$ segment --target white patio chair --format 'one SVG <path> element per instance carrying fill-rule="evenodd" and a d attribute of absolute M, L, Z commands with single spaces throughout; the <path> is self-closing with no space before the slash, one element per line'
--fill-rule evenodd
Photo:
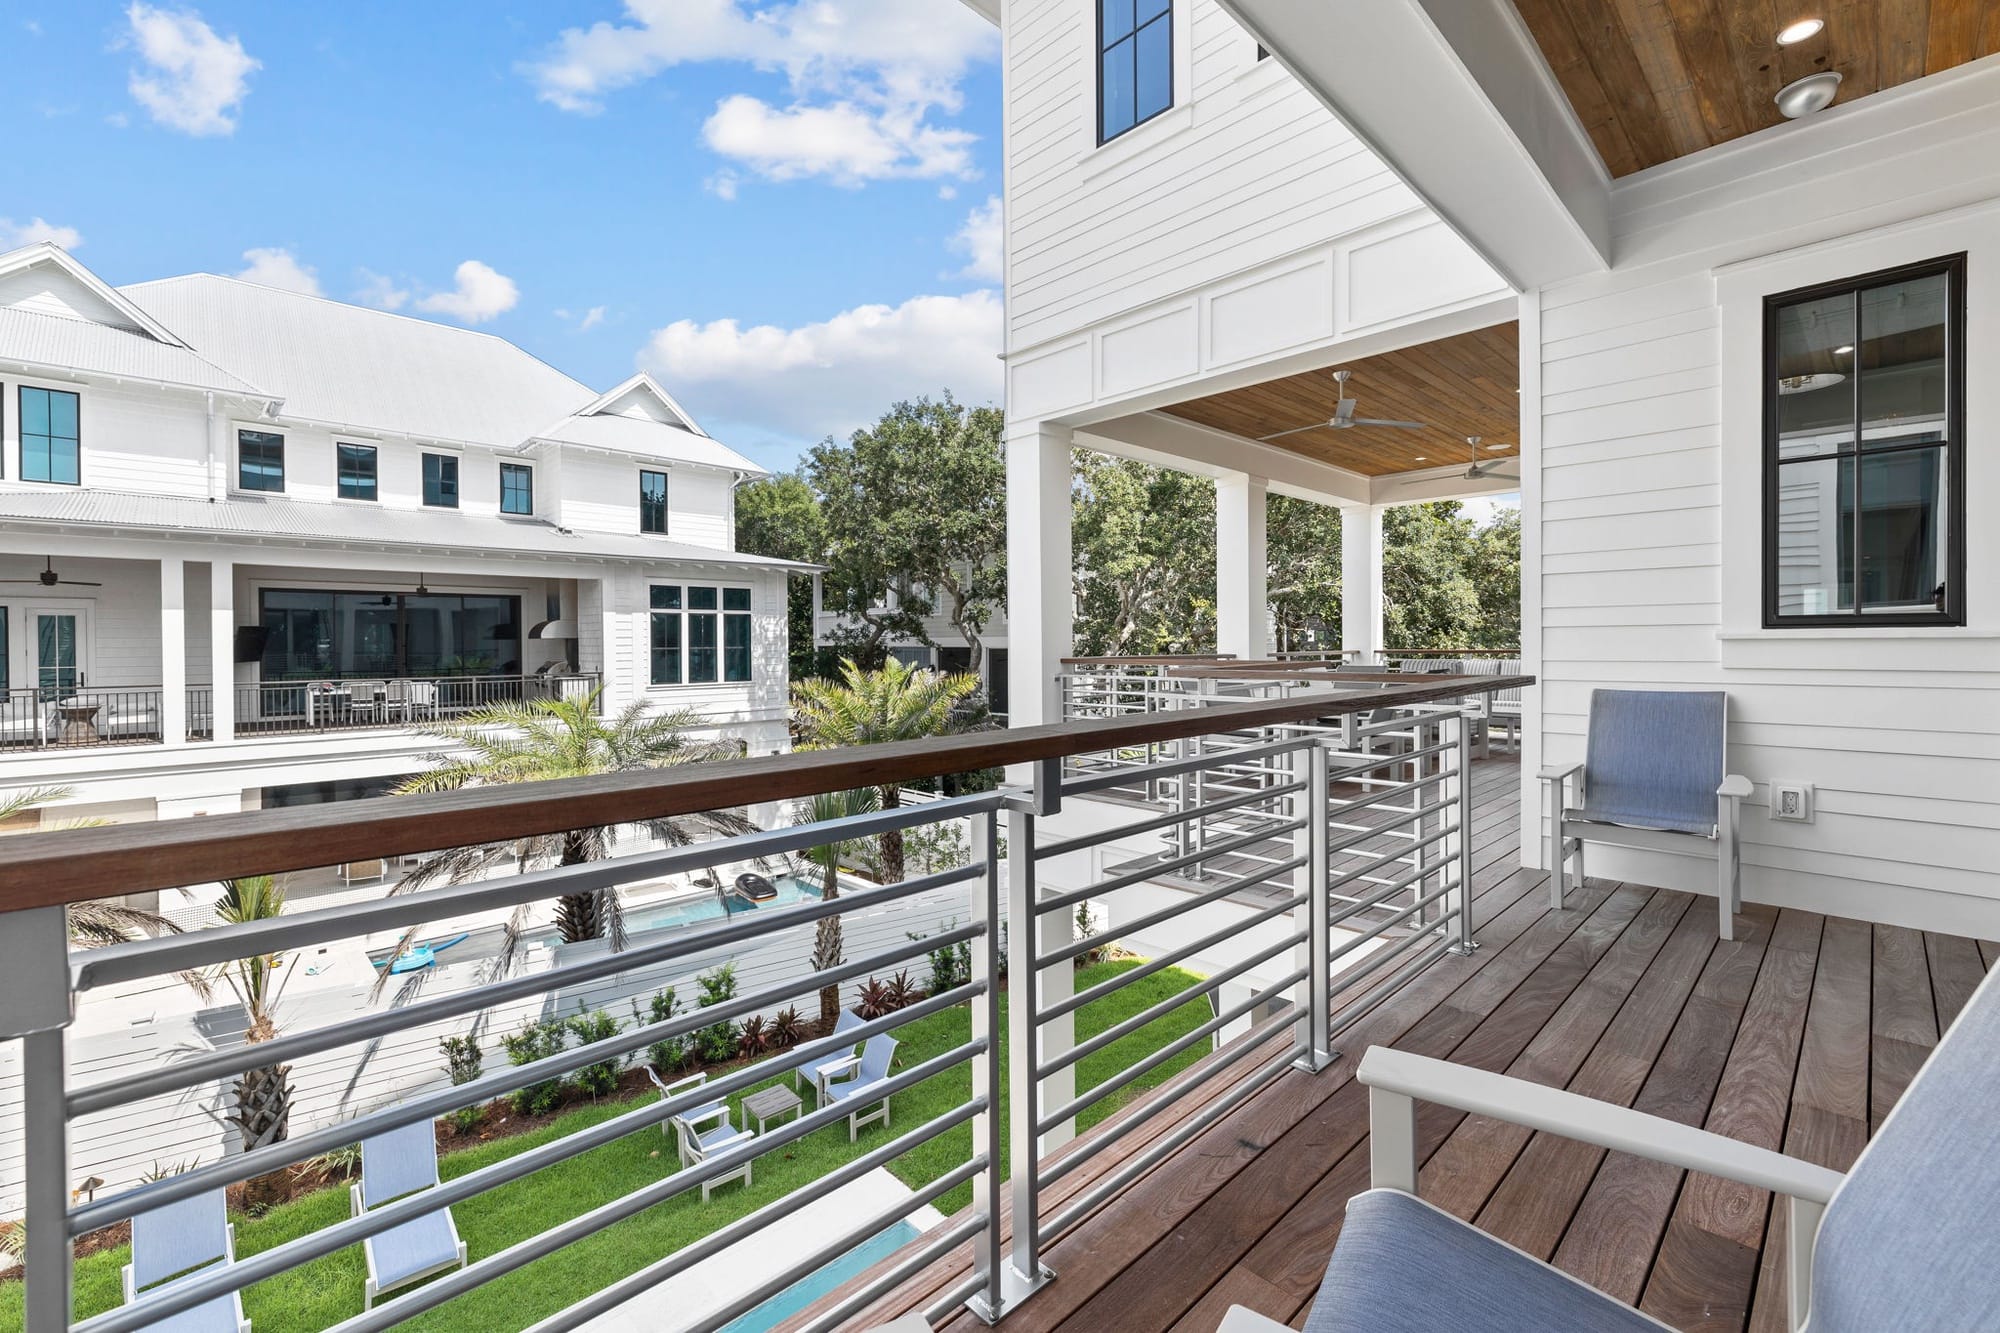
<path fill-rule="evenodd" d="M 1741 801 L 1754 790 L 1747 778 L 1727 772 L 1727 696 L 1721 692 L 1596 690 L 1591 697 L 1585 763 L 1544 768 L 1540 776 L 1549 791 L 1549 854 L 1551 907 L 1560 910 L 1568 884 L 1567 860 L 1574 855 L 1577 883 L 1583 880 L 1583 845 L 1586 840 L 1645 850 L 1714 856 L 1718 862 L 1719 938 L 1733 939 L 1733 919 L 1740 906 L 1740 856 L 1738 840 Z M 1570 800 L 1573 779 L 1579 800 Z"/>
<path fill-rule="evenodd" d="M 702 1181 L 701 1187 L 704 1203 L 709 1199 L 714 1189 L 732 1180 L 741 1179 L 747 1188 L 754 1184 L 754 1154 L 751 1150 L 757 1136 L 748 1129 L 738 1129 L 732 1124 L 727 1102 L 717 1102 L 697 1111 L 674 1115 L 671 1119 L 678 1141 L 678 1155 L 684 1169 L 712 1162 L 735 1161 L 735 1168 Z"/>
<path fill-rule="evenodd" d="M 802 1092 L 818 1089 L 820 1070 L 843 1066 L 859 1054 L 859 1043 L 850 1043 L 844 1050 L 836 1049 L 820 1059 L 796 1065 L 792 1071 L 795 1083 Z M 831 1035 L 838 1036 L 867 1022 L 850 1010 L 842 1009 Z"/>
<path fill-rule="evenodd" d="M 468 1259 L 448 1205 L 363 1239 L 367 1275 L 364 1296 L 366 1310 L 383 1294 L 446 1270 L 463 1267 Z M 425 1119 L 362 1140 L 362 1178 L 350 1186 L 351 1209 L 354 1216 L 439 1184 L 434 1130 L 431 1120 Z"/>
<path fill-rule="evenodd" d="M 206 1275 L 219 1266 L 234 1262 L 234 1230 L 226 1218 L 224 1192 L 216 1190 L 135 1214 L 131 1223 L 132 1260 L 120 1268 L 125 1304 L 139 1303 L 198 1275 Z M 180 1313 L 151 1321 L 146 1327 L 159 1333 L 249 1333 L 250 1323 L 243 1313 L 238 1292 L 207 1301 Z"/>
<path fill-rule="evenodd" d="M 886 1034 L 878 1034 L 867 1039 L 858 1056 L 817 1066 L 815 1078 L 821 1108 L 839 1103 L 853 1106 L 848 1118 L 851 1142 L 856 1141 L 860 1125 L 879 1121 L 887 1127 L 890 1123 L 890 1097 L 876 1091 L 888 1079 L 897 1041 Z"/>
<path fill-rule="evenodd" d="M 706 1083 L 707 1072 L 699 1072 L 671 1082 L 664 1081 L 653 1065 L 644 1065 L 647 1075 L 661 1095 L 664 1102 L 693 1091 Z M 670 1117 L 661 1124 L 662 1133 L 673 1138 L 675 1131 L 672 1123 L 676 1118 L 685 1117 L 698 1122 L 720 1109 L 726 1110 L 726 1101 L 716 1100 L 680 1113 L 679 1117 Z M 680 1164 L 684 1167 L 688 1165 L 688 1159 L 683 1151 L 680 1155 Z"/>

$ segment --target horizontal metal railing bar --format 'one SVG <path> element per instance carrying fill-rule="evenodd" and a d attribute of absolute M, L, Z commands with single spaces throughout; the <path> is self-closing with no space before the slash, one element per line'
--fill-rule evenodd
<path fill-rule="evenodd" d="M 1434 785 L 1446 775 L 1441 773 L 1369 791 L 1361 796 L 1341 801 L 1329 802 L 1328 813 L 1329 820 L 1336 821 L 1343 816 L 1358 810 L 1376 807 L 1381 803 L 1406 794 L 1419 793 L 1423 787 Z"/>
<path fill-rule="evenodd" d="M 439 1089 L 245 1153 L 232 1155 L 70 1210 L 70 1234 L 81 1235 L 145 1211 L 354 1143 L 374 1133 L 437 1117 L 500 1094 L 604 1061 L 608 1055 L 640 1048 L 663 1037 L 694 1031 L 705 1024 L 688 1020 L 702 1018 L 711 1024 L 811 988 L 806 977 L 657 1024 L 631 1029 L 605 1041 L 582 1045 L 531 1063 L 503 1068 L 464 1084 Z M 797 1044 L 793 1061 L 802 1064 L 822 1057 L 904 1022 L 984 993 L 984 983 L 969 983 L 850 1029 L 837 1039 L 832 1035 Z M 761 1065 L 751 1065 L 703 1085 L 700 1101 L 691 1093 L 686 1104 L 704 1105 L 770 1075 L 752 1075 Z M 911 940 L 904 957 L 931 943 Z"/>
<path fill-rule="evenodd" d="M 947 1291 L 922 1312 L 927 1324 L 934 1329 L 941 1327 L 958 1309 L 988 1287 L 985 1275 L 975 1274 Z M 834 1326 L 822 1321 L 816 1321 L 807 1333 L 820 1333 Z"/>
<path fill-rule="evenodd" d="M 1036 1120 L 1036 1133 L 1045 1133 L 1081 1113 L 1132 1082 L 1187 1050 L 1195 1043 L 1250 1013 L 1274 995 L 1308 976 L 1309 969 L 1297 968 L 1239 1004 L 1219 1013 L 1203 1024 Z"/>
<path fill-rule="evenodd" d="M 1094 882 L 1081 888 L 1054 893 L 1038 898 L 1034 906 L 1038 916 L 1058 911 L 1090 898 L 1154 880 L 1169 872 L 1237 853 L 1264 842 L 1287 835 L 1305 827 L 1304 818 L 1271 816 L 1276 822 L 1272 826 L 1218 842 Z"/>
<path fill-rule="evenodd" d="M 897 829 L 988 813 L 1002 807 L 1001 793 L 989 792 L 659 851 L 392 896 L 189 933 L 148 938 L 85 952 L 73 966 L 73 990 L 82 990 L 340 939 L 397 926 L 423 925 L 443 918 L 613 888 L 631 880 L 706 869 L 718 860 L 753 861 Z M 977 878 L 978 867 L 965 867 L 883 888 L 899 896 Z M 787 909 L 794 921 L 808 920 L 812 903 Z M 706 939 L 720 940 L 724 929 L 701 932 Z"/>
<path fill-rule="evenodd" d="M 897 1259 L 891 1266 L 877 1273 L 869 1283 L 805 1325 L 799 1333 L 819 1333 L 840 1328 L 864 1307 L 913 1277 L 934 1262 L 982 1232 L 988 1224 L 983 1216 L 975 1215 L 948 1227 L 934 1237 L 917 1241 L 897 1252 Z M 984 1278 L 975 1278 L 975 1291 L 985 1286 Z"/>
<path fill-rule="evenodd" d="M 1420 952 L 1399 970 L 1341 1009 L 1329 1035 L 1336 1038 L 1394 995 L 1408 981 L 1440 958 L 1450 949 L 1452 941 L 1448 937 L 1435 940 L 1429 948 Z M 1389 957 L 1393 957 L 1411 944 L 1425 939 L 1424 934 L 1414 934 L 1390 952 Z M 1441 931 L 1458 918 L 1454 911 L 1445 915 L 1436 924 Z"/>
<path fill-rule="evenodd" d="M 1304 866 L 1308 859 L 1302 856 L 1255 875 L 1232 879 L 1214 889 L 1185 899 L 1179 903 L 1133 919 L 1100 933 L 1038 954 L 1037 967 L 1046 967 L 1078 956 L 1094 948 L 1101 947 L 1104 940 L 1138 933 L 1194 909 L 1274 878 L 1279 874 Z"/>
<path fill-rule="evenodd" d="M 1129 984 L 1135 983 L 1197 955 L 1212 944 L 1216 936 L 1206 936 L 1150 959 L 1138 966 L 1063 999 L 1039 1011 L 1037 1022 L 1044 1023 L 1080 1009 Z M 1271 904 L 1228 928 L 1225 933 L 1235 933 L 1247 930 L 1293 910 L 1307 902 L 1307 891 L 1301 890 L 1290 897 Z"/>
<path fill-rule="evenodd" d="M 704 1333 L 711 1333 L 840 1258 L 858 1242 L 845 1240 L 822 1246 L 803 1259 L 732 1298 L 728 1304 L 695 1326 Z M 904 1219 L 915 1208 L 927 1205 L 976 1176 L 989 1164 L 983 1154 L 869 1216 L 851 1233 L 859 1237 L 871 1236 Z M 926 1250 L 940 1245 L 934 1240 L 926 1245 Z M 939 1254 L 953 1247 L 944 1245 Z"/>
<path fill-rule="evenodd" d="M 913 741 L 800 752 L 540 782 L 515 783 L 430 795 L 371 798 L 327 807 L 303 807 L 20 835 L 11 840 L 0 873 L 0 908 L 9 911 L 101 897 L 109 884 L 125 894 L 534 835 L 695 813 L 755 801 L 769 802 L 1164 741 L 1533 686 L 1533 676 L 1419 677 L 1379 691 L 1342 689 L 1335 677 L 1324 688 L 1285 698 L 1152 713 L 1139 717 L 1013 728 Z"/>
<path fill-rule="evenodd" d="M 719 1088 L 711 1085 L 682 1098 L 648 1104 L 360 1214 L 334 1222 L 253 1255 L 171 1285 L 146 1304 L 120 1307 L 78 1325 L 73 1333 L 123 1333 L 274 1276 L 421 1216 L 453 1205 L 640 1130 L 656 1127 L 677 1109 L 714 1098 Z M 883 1081 L 886 1098 L 984 1053 L 986 1041 L 974 1040 Z M 733 1169 L 728 1159 L 690 1167 L 624 1198 L 648 1195 L 634 1210 L 657 1203 Z M 774 1150 L 845 1118 L 852 1110 L 837 1103 L 802 1116 L 759 1137 Z M 556 1226 L 502 1254 L 554 1241 L 521 1263 L 600 1228 L 594 1214 Z M 386 1327 L 426 1307 L 424 1297 L 443 1291 L 455 1295 L 467 1268 L 401 1299 L 411 1304 L 389 1312 L 387 1323 L 365 1326 L 351 1320 L 339 1327 Z M 487 1269 L 462 1289 L 479 1285 L 496 1270 Z"/>
<path fill-rule="evenodd" d="M 751 1213 L 602 1288 L 585 1299 L 533 1325 L 527 1333 L 560 1333 L 577 1327 L 648 1290 L 676 1274 L 758 1232 L 894 1160 L 900 1156 L 970 1121 L 980 1108 L 970 1102 L 930 1121 L 755 1210 Z M 622 1196 L 605 1207 L 616 1207 L 632 1196 Z"/>
<path fill-rule="evenodd" d="M 1405 862 L 1413 853 L 1452 836 L 1459 832 L 1459 826 L 1454 823 L 1427 836 L 1413 840 L 1406 846 L 1372 856 L 1361 865 L 1341 867 L 1339 878 L 1343 883 L 1371 873 L 1393 863 Z M 1441 861 L 1435 869 L 1441 872 L 1445 863 Z M 1350 855 L 1364 855 L 1361 853 L 1350 853 Z"/>
<path fill-rule="evenodd" d="M 1186 1004 L 1211 995 L 1238 977 L 1285 951 L 1305 943 L 1309 937 L 1305 932 L 1298 932 L 1275 943 L 1270 947 L 1159 1001 L 1064 1052 L 1053 1060 L 1037 1063 L 1037 1074 L 1043 1077 L 1074 1065 Z M 1048 1021 L 1038 1015 L 1038 1024 Z"/>
<path fill-rule="evenodd" d="M 1345 957 L 1363 944 L 1384 934 L 1423 910 L 1456 892 L 1458 887 L 1455 881 L 1399 909 L 1381 921 L 1372 924 L 1364 930 L 1348 932 L 1352 936 L 1331 949 L 1328 956 L 1329 964 Z M 1426 927 L 1433 926 L 1435 922 L 1425 922 Z"/>
<path fill-rule="evenodd" d="M 1306 748 L 1313 742 L 1302 739 L 1262 743 L 1250 748 L 1214 751 L 1181 759 L 1132 766 L 1098 776 L 1062 781 L 1061 792 L 1065 796 L 1086 794 L 1109 787 L 1123 785 L 1138 777 L 1164 778 L 1214 767 L 1219 759 L 1226 758 L 1233 763 L 1243 763 L 1253 756 L 1276 756 Z"/>
<path fill-rule="evenodd" d="M 1297 1058 L 1307 1053 L 1304 1047 L 1295 1043 L 1280 1056 L 1151 1145 L 1059 1213 L 1040 1224 L 1044 1239 L 1051 1239 L 1196 1136 L 1289 1069 Z M 1062 1178 L 1130 1131 L 1142 1125 L 1177 1098 L 1170 1094 L 1145 1105 L 1141 1111 L 1120 1120 L 1109 1134 L 1101 1127 L 1076 1150 L 1043 1168 L 1042 1178 L 1046 1186 Z M 1279 1035 L 1290 1034 L 1294 1025 L 1288 1022 L 1272 1022 L 1252 1031 L 1231 1050 L 1225 1050 L 1216 1061 L 1202 1068 L 1208 1078 L 1240 1060 Z"/>
<path fill-rule="evenodd" d="M 1164 814 L 1105 830 L 1055 841 L 1034 848 L 1037 860 L 1071 854 L 1120 839 L 1157 831 L 1203 816 L 1224 813 L 1268 799 L 1304 790 L 1305 782 L 1293 782 L 1219 801 L 1206 802 L 1199 808 L 1186 811 L 1172 810 Z"/>
<path fill-rule="evenodd" d="M 269 1066 L 559 987 L 617 974 L 808 923 L 829 915 L 902 898 L 906 894 L 869 891 L 811 906 L 819 909 L 773 926 L 774 916 L 702 934 L 700 940 L 676 940 L 494 983 L 261 1043 L 208 1053 L 127 1079 L 93 1085 L 68 1094 L 67 1115 L 75 1118 L 257 1068 Z M 698 1009 L 661 1023 L 628 1030 L 592 1049 L 634 1051 L 663 1038 L 685 1034 L 668 1029 L 702 1015 L 704 1020 L 685 1028 L 689 1032 L 722 1019 L 721 1009 L 755 1001 L 744 1013 L 762 1007 L 769 990 L 708 1009 Z M 823 978 L 826 984 L 852 979 L 932 949 L 977 938 L 984 929 L 972 924 L 924 940 L 922 949 L 898 947 L 802 979 Z M 628 1046 L 622 1042 L 641 1034 L 650 1034 Z"/>

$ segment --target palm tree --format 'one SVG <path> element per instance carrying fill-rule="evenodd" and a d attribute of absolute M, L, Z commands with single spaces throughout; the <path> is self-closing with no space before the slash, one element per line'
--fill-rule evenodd
<path fill-rule="evenodd" d="M 843 660 L 841 680 L 805 679 L 793 685 L 794 724 L 805 750 L 912 740 L 946 733 L 958 728 L 957 707 L 980 688 L 978 678 L 967 674 L 941 674 L 890 659 L 878 670 L 863 670 L 851 660 Z M 881 834 L 882 880 L 888 884 L 905 878 L 902 832 L 893 830 Z M 900 786 L 892 783 L 877 788 L 883 810 L 900 806 Z"/>
<path fill-rule="evenodd" d="M 273 1065 L 247 1070 L 233 1084 L 234 1110 L 226 1119 L 237 1128 L 245 1152 L 287 1139 L 292 1092 L 288 1065 Z M 213 976 L 231 989 L 245 1014 L 244 1044 L 267 1042 L 277 1036 L 276 1005 L 288 972 L 281 975 L 282 955 L 259 954 L 218 965 Z M 215 909 L 224 924 L 243 924 L 276 918 L 285 912 L 284 886 L 267 874 L 222 881 L 224 892 Z"/>
<path fill-rule="evenodd" d="M 873 812 L 879 808 L 879 797 L 874 788 L 821 793 L 811 798 L 810 821 L 819 824 Z M 864 846 L 866 839 L 846 839 L 807 849 L 805 857 L 821 870 L 821 899 L 830 901 L 839 897 L 838 869 L 843 859 Z M 838 913 L 821 918 L 817 924 L 811 965 L 816 973 L 839 966 L 843 959 L 842 921 Z M 830 1032 L 836 1023 L 841 1009 L 838 983 L 823 986 L 820 991 L 821 1023 Z"/>
<path fill-rule="evenodd" d="M 401 783 L 396 794 L 411 794 L 657 768 L 738 756 L 734 741 L 696 739 L 687 733 L 706 722 L 696 709 L 654 714 L 644 702 L 634 702 L 609 719 L 598 715 L 598 689 L 583 697 L 502 702 L 420 730 L 453 748 L 432 757 L 436 766 Z M 391 895 L 478 879 L 511 861 L 522 873 L 535 866 L 586 864 L 610 855 L 613 828 L 599 825 L 438 852 L 390 889 Z M 557 902 L 556 923 L 565 943 L 607 938 L 614 950 L 624 947 L 624 922 L 615 889 L 564 896 Z M 684 846 L 709 838 L 753 833 L 756 827 L 736 812 L 718 811 L 646 821 L 644 826 L 668 846 Z M 509 923 L 499 971 L 512 959 L 526 909 Z"/>
<path fill-rule="evenodd" d="M 180 927 L 159 913 L 111 900 L 96 900 L 66 904 L 65 911 L 70 946 L 81 949 L 100 948 L 129 941 L 138 935 L 155 936 L 180 932 Z M 0 796 L 0 827 L 49 803 L 66 800 L 76 793 L 69 786 L 47 786 L 19 790 Z M 81 817 L 44 822 L 13 832 L 41 832 L 105 826 L 109 821 L 96 817 Z"/>

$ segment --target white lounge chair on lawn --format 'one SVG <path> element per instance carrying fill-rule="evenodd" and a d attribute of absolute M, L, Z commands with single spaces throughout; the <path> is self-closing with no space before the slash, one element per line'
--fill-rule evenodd
<path fill-rule="evenodd" d="M 867 1039 L 858 1056 L 817 1066 L 815 1076 L 820 1108 L 843 1102 L 855 1108 L 849 1113 L 850 1142 L 856 1141 L 860 1125 L 880 1120 L 887 1127 L 890 1122 L 890 1098 L 874 1091 L 888 1079 L 897 1041 L 886 1034 L 878 1034 Z"/>
<path fill-rule="evenodd" d="M 747 1188 L 754 1184 L 754 1154 L 751 1149 L 757 1136 L 748 1129 L 739 1130 L 732 1124 L 727 1101 L 718 1101 L 701 1109 L 672 1116 L 671 1123 L 678 1138 L 678 1155 L 683 1168 L 727 1160 L 737 1162 L 735 1168 L 704 1180 L 701 1185 L 703 1200 L 707 1201 L 715 1188 L 732 1180 L 741 1179 Z"/>
<path fill-rule="evenodd" d="M 132 1304 L 151 1298 L 187 1279 L 213 1271 L 216 1267 L 234 1262 L 233 1225 L 226 1220 L 225 1194 L 219 1189 L 133 1215 L 131 1227 L 132 1260 L 121 1268 L 125 1304 Z M 147 1327 L 160 1333 L 249 1333 L 250 1323 L 243 1313 L 239 1294 L 231 1292 L 174 1315 L 152 1321 Z"/>
<path fill-rule="evenodd" d="M 686 1076 L 670 1083 L 663 1080 L 653 1065 L 647 1064 L 644 1069 L 665 1102 L 691 1092 L 707 1083 L 706 1071 Z M 719 1099 L 669 1117 L 661 1126 L 663 1134 L 674 1137 L 673 1121 L 683 1118 L 698 1122 L 710 1116 L 718 1109 L 726 1110 L 726 1101 Z M 689 1163 L 684 1151 L 680 1158 L 683 1168 Z"/>
<path fill-rule="evenodd" d="M 792 1071 L 795 1081 L 802 1091 L 818 1088 L 820 1069 L 841 1065 L 859 1054 L 859 1043 L 850 1043 L 844 1051 L 836 1050 L 825 1055 L 822 1059 L 796 1065 Z M 842 1009 L 832 1034 L 836 1037 L 867 1022 L 850 1010 Z"/>
<path fill-rule="evenodd" d="M 366 1266 L 365 1309 L 382 1294 L 446 1270 L 465 1266 L 468 1254 L 447 1206 L 363 1239 Z M 362 1140 L 362 1178 L 350 1186 L 351 1206 L 354 1216 L 439 1184 L 433 1124 L 428 1118 Z"/>
<path fill-rule="evenodd" d="M 1560 911 L 1568 884 L 1567 861 L 1574 854 L 1577 882 L 1583 879 L 1583 845 L 1586 840 L 1645 850 L 1709 855 L 1718 860 L 1719 938 L 1733 939 L 1733 918 L 1740 906 L 1740 855 L 1737 839 L 1741 801 L 1754 790 L 1747 778 L 1727 772 L 1727 696 L 1720 692 L 1597 690 L 1591 696 L 1585 763 L 1544 768 L 1540 776 L 1550 792 L 1549 860 L 1551 907 Z M 1579 803 L 1571 803 L 1570 781 L 1577 779 Z"/>

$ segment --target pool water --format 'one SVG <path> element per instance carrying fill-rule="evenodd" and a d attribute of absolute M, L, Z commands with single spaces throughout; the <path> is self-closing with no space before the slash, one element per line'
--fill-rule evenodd
<path fill-rule="evenodd" d="M 796 905 L 802 902 L 819 901 L 820 893 L 817 887 L 798 877 L 789 875 L 775 878 L 776 898 L 765 903 L 751 903 L 728 890 L 721 896 L 711 889 L 673 903 L 654 908 L 641 907 L 629 912 L 627 930 L 633 932 L 684 928 L 749 913 Z"/>
<path fill-rule="evenodd" d="M 914 1223 L 900 1222 L 757 1306 L 723 1327 L 717 1333 L 767 1333 L 817 1300 L 922 1235 Z"/>

